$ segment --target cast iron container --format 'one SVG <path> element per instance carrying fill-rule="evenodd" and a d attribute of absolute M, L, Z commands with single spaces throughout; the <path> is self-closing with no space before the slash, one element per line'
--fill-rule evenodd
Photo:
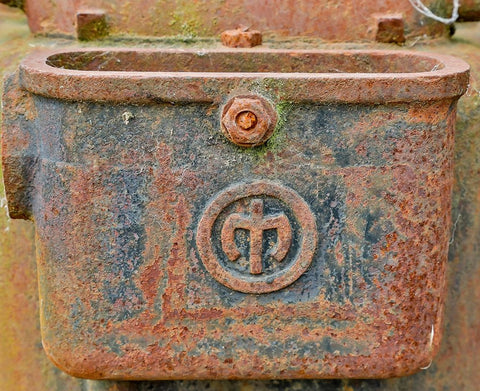
<path fill-rule="evenodd" d="M 457 99 L 467 90 L 468 65 L 453 57 L 404 51 L 178 50 L 66 49 L 34 53 L 24 60 L 17 73 L 7 80 L 4 96 L 3 147 L 4 178 L 10 216 L 35 222 L 43 345 L 49 357 L 62 369 L 75 376 L 96 379 L 182 379 L 377 378 L 406 375 L 430 365 L 441 338 L 450 219 L 455 112 Z M 262 126 L 268 130 L 264 139 L 251 145 L 238 143 L 233 133 L 245 131 L 245 138 Z"/>

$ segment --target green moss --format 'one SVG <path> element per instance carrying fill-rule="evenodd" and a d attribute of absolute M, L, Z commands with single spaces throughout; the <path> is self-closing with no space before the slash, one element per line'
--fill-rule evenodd
<path fill-rule="evenodd" d="M 187 37 L 185 38 L 191 40 L 199 35 L 199 22 L 196 13 L 195 6 L 191 4 L 187 5 L 189 6 L 180 7 L 171 15 L 172 19 L 169 25 L 175 27 L 181 37 Z"/>

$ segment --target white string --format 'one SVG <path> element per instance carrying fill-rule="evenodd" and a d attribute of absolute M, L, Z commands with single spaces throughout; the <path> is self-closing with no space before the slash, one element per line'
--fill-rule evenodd
<path fill-rule="evenodd" d="M 426 16 L 440 22 L 448 25 L 453 23 L 457 20 L 459 16 L 458 11 L 460 3 L 460 0 L 453 0 L 453 9 L 451 18 L 446 18 L 440 17 L 436 15 L 428 8 L 423 4 L 421 0 L 409 0 L 411 4 L 417 11 Z"/>

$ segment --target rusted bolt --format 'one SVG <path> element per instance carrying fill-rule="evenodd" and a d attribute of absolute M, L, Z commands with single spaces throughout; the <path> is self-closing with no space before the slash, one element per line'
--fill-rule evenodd
<path fill-rule="evenodd" d="M 236 47 L 247 48 L 257 46 L 262 44 L 262 35 L 259 31 L 253 30 L 244 27 L 242 28 L 238 28 L 234 30 L 228 30 L 221 33 L 221 40 L 223 45 L 229 47 Z"/>
<path fill-rule="evenodd" d="M 102 10 L 83 10 L 77 12 L 76 17 L 77 38 L 80 40 L 87 41 L 101 39 L 107 36 L 109 32 L 105 12 Z"/>
<path fill-rule="evenodd" d="M 223 110 L 221 124 L 222 122 L 222 131 L 229 140 L 238 145 L 246 147 L 252 147 L 260 145 L 266 142 L 270 137 L 274 131 L 277 120 L 277 115 L 271 104 L 263 98 L 256 96 L 239 96 L 230 100 L 225 106 Z"/>
<path fill-rule="evenodd" d="M 373 29 L 375 41 L 385 43 L 393 43 L 402 44 L 405 42 L 404 29 L 404 22 L 402 14 L 373 14 L 375 24 Z"/>
<path fill-rule="evenodd" d="M 245 111 L 240 113 L 239 113 L 236 118 L 236 122 L 238 126 L 245 130 L 249 130 L 253 129 L 256 125 L 257 121 L 257 118 L 255 114 L 250 111 Z"/>

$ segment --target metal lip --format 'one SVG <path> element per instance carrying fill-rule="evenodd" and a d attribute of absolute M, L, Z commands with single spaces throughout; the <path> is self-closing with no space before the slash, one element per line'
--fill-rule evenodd
<path fill-rule="evenodd" d="M 20 65 L 20 75 L 21 85 L 30 92 L 52 98 L 77 101 L 89 101 L 143 104 L 161 102 L 219 102 L 229 95 L 240 92 L 252 92 L 266 96 L 275 101 L 334 103 L 370 103 L 377 104 L 416 101 L 427 101 L 458 97 L 465 93 L 469 80 L 469 65 L 462 60 L 451 56 L 420 52 L 397 50 L 284 50 L 259 48 L 251 49 L 214 49 L 202 50 L 152 49 L 73 48 L 37 51 L 26 57 Z M 244 72 L 206 72 L 108 71 L 65 69 L 48 65 L 47 59 L 56 54 L 99 52 L 147 54 L 212 54 L 218 56 L 227 55 L 232 56 L 258 53 L 276 56 L 309 55 L 352 55 L 389 56 L 396 61 L 402 58 L 434 61 L 441 66 L 426 72 L 366 73 Z"/>

